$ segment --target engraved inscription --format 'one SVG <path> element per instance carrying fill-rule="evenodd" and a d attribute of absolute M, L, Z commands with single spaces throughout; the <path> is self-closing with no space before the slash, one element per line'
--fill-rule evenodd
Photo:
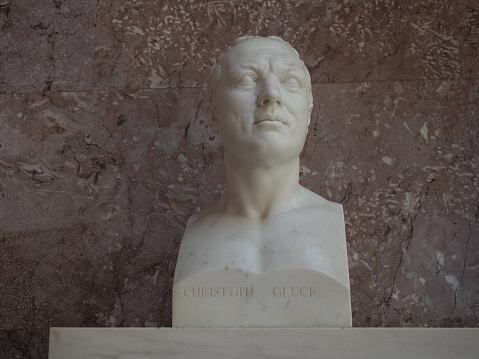
<path fill-rule="evenodd" d="M 273 295 L 276 297 L 319 297 L 319 295 L 316 287 L 274 287 L 273 290 Z"/>
<path fill-rule="evenodd" d="M 254 289 L 253 287 L 185 287 L 182 294 L 186 297 L 253 297 L 253 293 Z"/>
<path fill-rule="evenodd" d="M 182 292 L 183 296 L 193 298 L 216 297 L 253 297 L 254 287 L 185 287 Z M 276 286 L 268 293 L 272 293 L 274 297 L 281 298 L 279 297 L 285 298 L 316 297 L 320 297 L 318 288 L 313 286 L 290 286 L 282 287 Z"/>

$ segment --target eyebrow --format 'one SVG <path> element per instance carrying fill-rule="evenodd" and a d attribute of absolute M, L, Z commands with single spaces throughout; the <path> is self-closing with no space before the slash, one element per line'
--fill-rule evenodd
<path fill-rule="evenodd" d="M 263 66 L 259 66 L 258 64 L 250 63 L 239 64 L 239 68 L 244 69 L 252 69 L 258 71 L 258 70 L 261 71 L 266 70 L 264 69 L 269 68 L 269 63 Z"/>
<path fill-rule="evenodd" d="M 278 66 L 283 67 L 293 67 L 298 69 L 302 71 L 304 69 L 302 65 L 296 62 L 289 62 L 285 63 L 282 63 Z"/>
<path fill-rule="evenodd" d="M 280 71 L 286 68 L 288 68 L 292 67 L 298 70 L 302 71 L 305 69 L 301 65 L 295 62 L 288 62 L 286 63 L 274 64 L 274 67 L 279 68 Z M 245 63 L 239 65 L 239 68 L 244 69 L 252 69 L 257 71 L 260 70 L 260 71 L 266 69 L 264 68 L 269 68 L 269 62 L 268 64 L 264 66 L 260 66 L 256 64 L 252 63 Z"/>

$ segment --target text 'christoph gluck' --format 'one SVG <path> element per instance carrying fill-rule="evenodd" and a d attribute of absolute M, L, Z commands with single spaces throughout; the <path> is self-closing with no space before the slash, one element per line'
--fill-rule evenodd
<path fill-rule="evenodd" d="M 203 297 L 254 297 L 254 287 L 185 287 L 182 294 L 186 297 L 202 298 Z M 269 292 L 275 297 L 320 297 L 317 287 L 307 286 L 289 286 L 287 287 L 275 287 Z"/>

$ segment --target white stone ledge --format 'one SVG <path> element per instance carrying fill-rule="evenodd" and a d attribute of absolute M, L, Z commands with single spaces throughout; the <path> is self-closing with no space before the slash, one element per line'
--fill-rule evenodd
<path fill-rule="evenodd" d="M 426 359 L 479 358 L 479 329 L 465 328 L 285 328 L 264 329 L 252 328 L 204 329 L 200 328 L 51 328 L 49 359 L 85 359 L 116 358 L 120 359 L 179 358 L 226 358 L 230 359 L 263 358 L 279 359 L 284 358 L 319 359 L 323 358 L 360 359 L 415 358 Z"/>

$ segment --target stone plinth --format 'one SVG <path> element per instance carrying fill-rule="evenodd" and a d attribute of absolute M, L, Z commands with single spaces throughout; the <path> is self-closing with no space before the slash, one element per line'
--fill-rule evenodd
<path fill-rule="evenodd" d="M 214 329 L 140 328 L 52 328 L 50 334 L 50 359 L 115 358 L 119 359 L 178 358 L 256 358 L 260 359 L 311 358 L 373 359 L 414 358 L 429 359 L 476 358 L 479 351 L 479 329 L 452 328 L 448 329 L 404 328 L 300 328 L 248 329 L 244 328 Z"/>

